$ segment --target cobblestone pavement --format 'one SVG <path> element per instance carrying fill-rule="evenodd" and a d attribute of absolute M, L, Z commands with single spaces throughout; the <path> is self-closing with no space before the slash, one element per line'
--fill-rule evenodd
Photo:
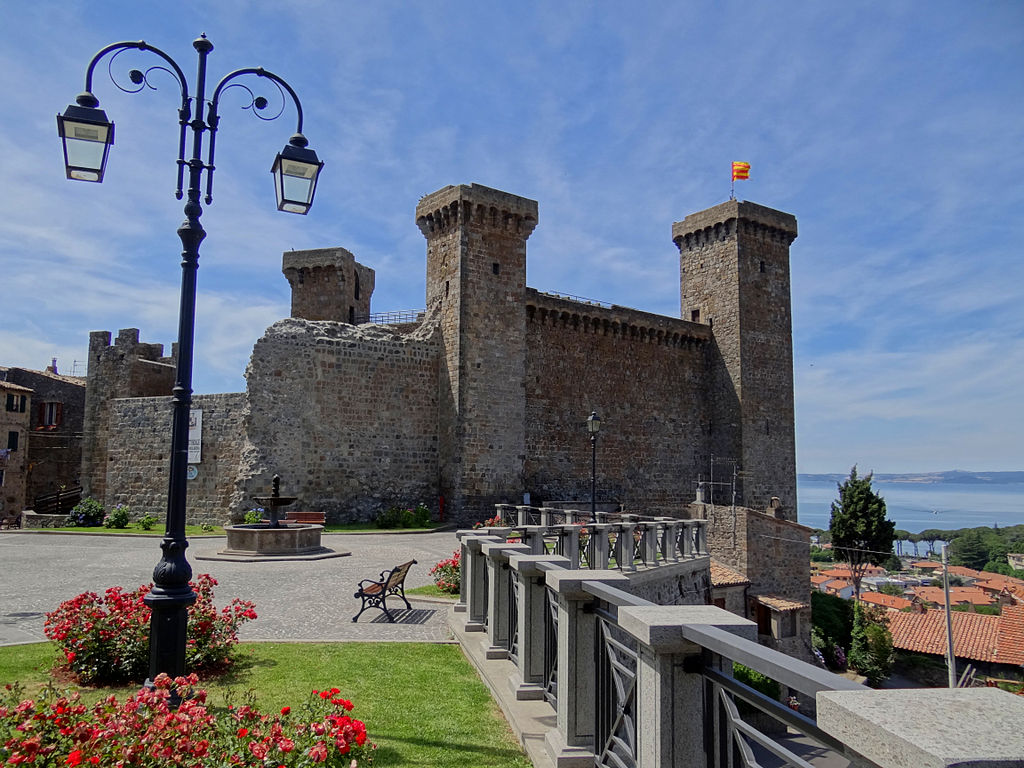
<path fill-rule="evenodd" d="M 418 560 L 406 579 L 406 588 L 432 584 L 428 571 L 434 563 L 451 555 L 457 543 L 453 532 L 422 534 L 324 534 L 323 545 L 334 550 L 351 552 L 350 556 L 308 561 L 246 563 L 196 559 L 196 555 L 212 554 L 226 545 L 223 537 L 191 539 L 188 555 L 194 574 L 209 573 L 219 582 L 213 597 L 218 608 L 234 597 L 252 600 L 259 618 L 240 628 L 242 640 L 319 641 L 404 641 L 445 642 L 451 639 L 446 620 L 448 604 L 410 598 L 414 610 L 406 610 L 400 600 L 387 605 L 400 605 L 395 624 L 388 623 L 381 612 L 370 608 L 355 624 L 350 619 L 359 611 L 360 601 L 353 597 L 357 583 L 412 558 Z M 131 588 L 151 581 L 153 568 L 160 558 L 159 537 L 51 534 L 4 531 L 0 538 L 0 645 L 42 641 L 44 616 L 61 602 L 85 591 L 102 592 L 113 585 Z"/>

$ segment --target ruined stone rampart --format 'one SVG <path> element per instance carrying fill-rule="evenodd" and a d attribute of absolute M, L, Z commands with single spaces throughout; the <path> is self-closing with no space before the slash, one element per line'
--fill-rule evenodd
<path fill-rule="evenodd" d="M 274 323 L 256 344 L 246 373 L 249 409 L 244 422 L 246 437 L 232 510 L 236 517 L 251 506 L 251 496 L 268 493 L 273 474 L 281 474 L 283 494 L 299 497 L 291 509 L 325 512 L 329 521 L 371 518 L 385 506 L 423 501 L 436 508 L 437 481 L 438 355 L 435 321 L 428 318 L 414 334 L 403 335 L 383 326 L 359 326 L 291 318 Z"/>

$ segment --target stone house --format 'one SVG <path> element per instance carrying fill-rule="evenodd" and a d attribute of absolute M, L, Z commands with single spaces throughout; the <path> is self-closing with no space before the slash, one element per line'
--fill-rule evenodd
<path fill-rule="evenodd" d="M 79 485 L 82 459 L 82 438 L 86 385 L 85 377 L 64 376 L 56 372 L 56 360 L 43 371 L 17 367 L 0 367 L 0 379 L 32 390 L 32 406 L 28 409 L 29 425 L 26 437 L 26 457 L 27 461 L 25 503 L 30 506 L 36 497 Z"/>
<path fill-rule="evenodd" d="M 28 464 L 26 439 L 29 429 L 32 400 L 32 389 L 0 379 L 0 519 L 6 521 L 14 516 L 19 516 L 25 505 Z"/>

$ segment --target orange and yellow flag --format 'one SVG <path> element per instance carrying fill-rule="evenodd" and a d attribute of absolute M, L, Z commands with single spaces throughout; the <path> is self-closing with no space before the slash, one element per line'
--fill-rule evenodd
<path fill-rule="evenodd" d="M 732 180 L 745 180 L 749 179 L 750 163 L 746 162 L 732 162 Z"/>

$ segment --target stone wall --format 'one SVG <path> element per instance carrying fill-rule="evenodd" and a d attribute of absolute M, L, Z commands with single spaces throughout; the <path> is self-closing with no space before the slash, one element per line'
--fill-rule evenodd
<path fill-rule="evenodd" d="M 244 426 L 246 437 L 233 505 L 236 516 L 252 506 L 251 497 L 269 493 L 273 474 L 280 474 L 282 495 L 299 497 L 291 509 L 325 512 L 328 522 L 370 519 L 387 506 L 423 502 L 436 512 L 438 480 L 438 344 L 435 338 L 437 323 L 431 316 L 411 335 L 394 334 L 387 326 L 355 325 L 289 318 L 273 324 L 257 342 L 246 372 L 248 407 Z"/>
<path fill-rule="evenodd" d="M 87 384 L 83 425 L 82 483 L 84 494 L 105 502 L 109 435 L 109 403 L 115 398 L 170 396 L 174 385 L 175 375 L 175 357 L 163 357 L 163 344 L 139 343 L 139 329 L 128 328 L 120 330 L 113 346 L 110 331 L 95 331 L 90 333 Z"/>
<path fill-rule="evenodd" d="M 355 323 L 358 318 L 369 316 L 375 281 L 374 270 L 356 262 L 352 253 L 341 247 L 284 252 L 282 270 L 291 287 L 291 316 L 297 318 Z"/>
<path fill-rule="evenodd" d="M 629 577 L 629 585 L 623 589 L 633 595 L 660 605 L 703 605 L 709 602 L 711 588 L 707 557 L 692 560 L 666 564 L 653 568 L 640 567 L 637 571 L 625 574 Z"/>
<path fill-rule="evenodd" d="M 707 409 L 706 348 L 711 333 L 706 326 L 620 307 L 607 308 L 553 297 L 530 289 L 527 294 L 526 441 L 525 486 L 534 505 L 554 498 L 589 503 L 592 454 L 585 420 L 594 409 L 603 420 L 596 447 L 597 501 L 620 501 L 626 511 L 681 516 L 681 499 L 692 499 L 699 473 L 707 471 L 709 414 Z"/>
<path fill-rule="evenodd" d="M 109 453 L 106 483 L 105 505 L 108 509 L 116 505 L 128 505 L 136 516 L 149 514 L 163 521 L 166 517 L 172 408 L 170 397 L 117 399 L 110 402 L 109 431 Z M 199 474 L 187 484 L 187 521 L 191 524 L 223 524 L 228 520 L 243 443 L 242 425 L 246 410 L 245 395 L 240 393 L 193 396 L 192 409 L 203 411 L 201 462 L 195 465 Z"/>

